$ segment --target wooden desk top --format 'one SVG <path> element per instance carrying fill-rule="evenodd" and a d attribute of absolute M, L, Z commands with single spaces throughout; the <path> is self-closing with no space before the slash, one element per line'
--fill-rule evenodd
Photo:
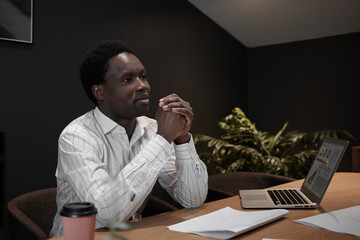
<path fill-rule="evenodd" d="M 325 195 L 319 209 L 298 209 L 290 210 L 290 213 L 283 218 L 274 222 L 238 236 L 232 239 L 260 239 L 264 238 L 287 239 L 340 239 L 344 240 L 351 239 L 360 239 L 357 237 L 338 233 L 294 223 L 293 220 L 358 205 L 360 205 L 360 173 L 336 173 L 333 178 Z M 209 213 L 216 210 L 229 206 L 235 209 L 245 211 L 257 211 L 255 210 L 246 210 L 242 208 L 239 196 L 236 196 L 208 203 L 196 209 L 183 209 L 148 217 L 136 222 L 130 222 L 131 230 L 119 232 L 130 240 L 135 239 L 154 239 L 158 240 L 165 239 L 212 239 L 193 234 L 180 233 L 168 230 L 167 226 Z M 301 187 L 303 180 L 296 181 L 274 187 L 272 188 L 285 187 Z M 98 229 L 95 238 L 97 240 L 109 234 L 103 229 Z M 56 238 L 60 240 L 65 238 Z M 343 194 L 341 198 L 340 193 Z"/>

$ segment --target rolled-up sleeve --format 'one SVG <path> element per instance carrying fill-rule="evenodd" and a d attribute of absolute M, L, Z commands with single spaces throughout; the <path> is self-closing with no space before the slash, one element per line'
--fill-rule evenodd
<path fill-rule="evenodd" d="M 160 175 L 159 182 L 177 202 L 179 202 L 183 207 L 190 208 L 200 207 L 206 199 L 208 187 L 208 177 L 206 165 L 202 162 L 197 153 L 193 141 L 192 136 L 188 143 L 177 145 L 173 144 L 174 148 L 173 159 L 167 162 L 163 169 L 162 173 Z"/>

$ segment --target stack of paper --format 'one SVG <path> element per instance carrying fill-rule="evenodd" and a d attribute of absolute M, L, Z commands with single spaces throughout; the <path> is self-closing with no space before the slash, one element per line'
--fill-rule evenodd
<path fill-rule="evenodd" d="M 356 206 L 348 208 L 321 214 L 293 221 L 299 223 L 310 226 L 315 227 L 323 228 L 332 231 L 354 235 L 360 237 L 360 206 Z"/>
<path fill-rule="evenodd" d="M 228 239 L 250 230 L 258 227 L 278 219 L 289 213 L 288 210 L 281 209 L 261 211 L 256 211 L 246 212 L 233 209 L 229 207 L 226 207 L 217 211 L 198 217 L 176 224 L 169 226 L 168 229 L 175 231 L 187 233 L 192 233 L 204 236 L 217 238 L 220 239 Z"/>

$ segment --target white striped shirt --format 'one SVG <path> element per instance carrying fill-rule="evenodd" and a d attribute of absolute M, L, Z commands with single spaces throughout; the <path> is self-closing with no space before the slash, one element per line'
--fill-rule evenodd
<path fill-rule="evenodd" d="M 103 114 L 100 109 L 96 108 L 73 121 L 64 129 L 59 138 L 58 163 L 56 171 L 57 183 L 57 205 L 58 211 L 55 217 L 50 237 L 58 237 L 63 235 L 61 218 L 59 214 L 62 207 L 65 203 L 82 201 L 93 202 L 98 210 L 96 228 L 106 226 L 110 219 L 116 217 L 123 221 L 127 221 L 141 206 L 146 198 L 150 193 L 157 179 L 162 187 L 166 189 L 171 196 L 184 207 L 188 208 L 199 207 L 205 200 L 207 193 L 207 172 L 205 164 L 199 158 L 194 145 L 192 137 L 188 143 L 178 145 L 170 144 L 161 136 L 157 134 L 157 121 L 143 116 L 137 118 L 137 123 L 130 142 L 124 128 Z"/>

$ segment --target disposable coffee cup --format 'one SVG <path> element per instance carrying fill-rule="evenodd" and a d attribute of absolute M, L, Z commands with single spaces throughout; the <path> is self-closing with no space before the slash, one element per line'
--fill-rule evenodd
<path fill-rule="evenodd" d="M 65 240 L 94 240 L 95 230 L 95 225 L 97 210 L 93 203 L 85 202 L 77 202 L 73 203 L 69 203 L 64 205 L 60 213 L 62 220 Z"/>

